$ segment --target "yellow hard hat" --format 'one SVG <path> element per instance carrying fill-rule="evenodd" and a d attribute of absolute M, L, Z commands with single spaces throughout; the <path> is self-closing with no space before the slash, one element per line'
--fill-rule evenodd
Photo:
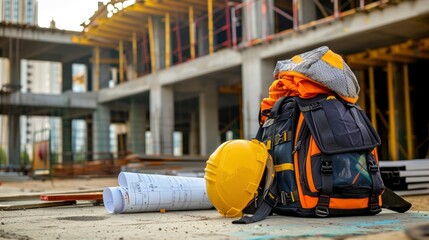
<path fill-rule="evenodd" d="M 271 159 L 265 144 L 255 139 L 250 140 L 238 139 L 228 141 L 223 143 L 212 153 L 206 163 L 205 174 L 204 178 L 206 182 L 206 188 L 209 199 L 220 214 L 226 217 L 239 217 L 243 215 L 242 211 L 253 198 L 257 195 L 259 186 L 267 163 L 267 159 Z"/>

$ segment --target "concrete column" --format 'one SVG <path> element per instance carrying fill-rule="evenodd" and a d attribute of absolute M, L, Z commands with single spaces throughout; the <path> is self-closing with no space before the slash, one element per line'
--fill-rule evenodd
<path fill-rule="evenodd" d="M 298 19 L 299 25 L 305 24 L 317 19 L 317 12 L 316 14 L 317 7 L 314 2 L 315 1 L 302 0 L 300 2 L 299 0 L 298 13 Z"/>
<path fill-rule="evenodd" d="M 266 6 L 267 10 L 265 15 L 263 15 L 264 22 L 263 20 L 262 24 L 263 30 L 262 32 L 264 38 L 265 37 L 269 35 L 274 34 L 274 8 L 273 10 L 274 4 L 274 0 L 266 0 Z"/>
<path fill-rule="evenodd" d="M 108 154 L 111 152 L 110 149 L 110 110 L 107 106 L 103 105 L 98 105 L 97 109 L 93 114 L 93 153 L 94 151 L 93 159 L 107 159 L 112 155 Z"/>
<path fill-rule="evenodd" d="M 253 49 L 248 49 L 243 52 L 243 59 L 247 59 L 242 63 L 242 85 L 243 87 L 242 92 L 243 100 L 242 104 L 244 137 L 246 139 L 254 138 L 259 128 L 259 122 L 258 118 L 260 109 L 260 104 L 263 98 L 268 97 L 268 91 L 273 79 L 273 71 L 275 66 L 275 62 L 259 59 L 258 52 Z"/>
<path fill-rule="evenodd" d="M 204 83 L 205 87 L 202 90 L 199 95 L 199 105 L 200 135 L 200 139 L 201 155 L 205 155 L 210 154 L 219 146 L 220 142 L 219 126 L 218 105 L 218 93 L 216 83 L 215 81 L 208 81 Z"/>
<path fill-rule="evenodd" d="M 94 86 L 93 82 L 93 77 L 94 77 L 92 73 L 93 71 L 93 65 L 88 63 L 86 63 L 87 69 L 86 74 L 87 72 L 87 77 L 86 81 L 87 79 L 86 86 L 87 92 L 91 92 L 94 91 L 93 86 Z"/>
<path fill-rule="evenodd" d="M 111 80 L 110 69 L 110 65 L 108 64 L 101 64 L 100 67 L 100 89 L 109 87 L 109 81 Z M 101 53 L 100 55 L 101 59 L 111 59 L 115 56 L 113 52 L 114 50 L 109 49 L 105 49 L 101 48 Z"/>
<path fill-rule="evenodd" d="M 20 133 L 20 115 L 15 113 L 9 113 L 8 116 L 9 138 L 9 164 L 13 167 L 19 167 L 20 161 L 20 146 L 21 148 L 20 141 L 21 138 Z"/>
<path fill-rule="evenodd" d="M 156 84 L 151 87 L 150 96 L 150 129 L 152 137 L 153 154 L 166 154 L 168 155 L 173 154 L 173 142 L 174 120 L 174 102 L 173 89 L 170 87 L 162 87 Z"/>
<path fill-rule="evenodd" d="M 190 118 L 190 123 L 189 142 L 189 154 L 191 155 L 195 155 L 199 153 L 198 134 L 198 125 L 196 117 L 196 112 L 192 112 Z"/>
<path fill-rule="evenodd" d="M 253 39 L 264 39 L 265 37 L 274 33 L 274 14 L 272 6 L 274 5 L 273 0 L 260 0 L 258 1 L 248 1 L 249 4 L 244 7 L 243 10 L 244 22 L 242 31 L 245 41 L 249 41 Z"/>
<path fill-rule="evenodd" d="M 8 115 L 8 120 L 9 134 L 8 138 L 9 142 L 8 155 L 9 153 L 9 164 L 15 167 L 18 167 L 20 163 L 20 119 L 20 115 L 12 110 Z M 10 67 L 10 83 L 11 87 L 17 91 L 20 91 L 21 85 L 21 60 L 19 57 L 19 47 L 20 43 L 19 40 L 9 40 L 10 47 L 9 55 Z"/>
<path fill-rule="evenodd" d="M 165 68 L 165 23 L 164 23 L 162 18 L 160 17 L 155 17 L 153 18 L 154 30 L 154 40 L 155 38 L 154 44 L 156 56 L 156 63 L 157 69 L 161 69 Z"/>
<path fill-rule="evenodd" d="M 62 121 L 62 163 L 65 164 L 71 164 L 73 163 L 72 146 L 72 120 L 63 118 Z"/>
<path fill-rule="evenodd" d="M 127 133 L 128 139 L 128 148 L 132 153 L 141 154 L 145 154 L 145 133 L 147 126 L 147 122 L 146 115 L 147 107 L 143 104 L 141 100 L 135 98 L 131 98 L 131 104 L 129 114 L 129 122 L 128 135 Z"/>
<path fill-rule="evenodd" d="M 17 39 L 13 40 L 9 40 L 9 46 L 10 48 L 9 53 L 10 55 L 8 56 L 10 65 L 10 75 L 9 73 L 10 79 L 10 84 L 11 84 L 13 88 L 18 90 L 21 86 L 21 60 L 19 56 L 20 41 Z"/>
<path fill-rule="evenodd" d="M 72 90 L 73 86 L 73 82 L 72 67 L 72 63 L 62 63 L 62 92 L 65 92 L 69 90 Z"/>
<path fill-rule="evenodd" d="M 86 122 L 86 127 L 87 145 L 87 150 L 88 152 L 87 159 L 91 159 L 92 156 L 91 153 L 92 152 L 94 148 L 93 147 L 93 132 L 94 132 L 93 128 L 93 124 L 92 119 L 87 119 Z"/>
<path fill-rule="evenodd" d="M 97 58 L 97 53 L 98 55 L 96 48 L 93 49 L 92 58 L 93 60 L 90 68 L 91 72 L 91 77 L 92 83 L 91 90 L 93 91 L 97 91 L 103 88 L 108 88 L 109 86 L 109 82 L 111 79 L 110 72 L 110 68 L 109 64 L 99 64 L 99 68 L 96 67 L 96 63 L 95 59 Z M 100 48 L 99 51 L 99 56 L 100 60 L 103 59 L 109 59 L 113 58 L 113 53 L 111 52 L 112 50 Z M 99 69 L 99 71 L 96 70 Z"/>
<path fill-rule="evenodd" d="M 208 42 L 207 38 L 208 34 L 208 25 L 207 20 L 202 20 L 197 27 L 197 49 L 197 55 L 200 56 L 208 54 Z"/>

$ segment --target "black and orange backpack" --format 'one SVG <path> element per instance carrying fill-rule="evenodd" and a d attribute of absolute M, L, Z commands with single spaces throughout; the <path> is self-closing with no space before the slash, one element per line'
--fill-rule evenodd
<path fill-rule="evenodd" d="M 379 167 L 377 149 L 381 142 L 378 134 L 365 114 L 356 102 L 359 88 L 353 74 L 341 58 L 326 47 L 322 47 L 297 56 L 289 60 L 278 62 L 274 75 L 276 79 L 270 87 L 269 98 L 262 100 L 259 118 L 260 124 L 256 139 L 265 143 L 274 163 L 275 175 L 273 184 L 267 187 L 262 180 L 257 195 L 243 211 L 246 215 L 232 223 L 250 223 L 259 221 L 271 214 L 306 217 L 320 217 L 358 215 L 376 215 L 386 208 L 399 212 L 406 212 L 412 205 L 384 186 Z M 352 82 L 344 84 L 348 79 Z"/>

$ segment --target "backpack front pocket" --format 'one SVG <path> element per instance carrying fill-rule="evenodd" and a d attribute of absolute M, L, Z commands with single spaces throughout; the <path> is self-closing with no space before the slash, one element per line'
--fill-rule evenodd
<path fill-rule="evenodd" d="M 323 174 L 330 174 L 332 185 L 332 197 L 344 198 L 361 197 L 367 197 L 371 192 L 372 186 L 373 184 L 367 164 L 367 157 L 373 156 L 364 152 L 348 152 L 339 154 L 327 155 L 318 154 L 311 157 L 311 164 L 307 165 L 306 173 L 308 174 L 311 172 L 312 181 L 313 186 L 309 186 L 309 189 L 314 188 L 320 191 L 323 186 Z M 327 173 L 327 168 L 330 168 L 329 173 Z M 326 162 L 330 162 L 327 166 Z M 307 174 L 307 180 L 309 177 Z"/>

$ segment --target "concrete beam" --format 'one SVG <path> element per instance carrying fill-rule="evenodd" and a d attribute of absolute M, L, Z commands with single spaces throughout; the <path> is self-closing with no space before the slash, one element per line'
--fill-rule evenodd
<path fill-rule="evenodd" d="M 105 88 L 100 90 L 98 97 L 98 102 L 103 103 L 119 99 L 146 92 L 148 92 L 150 88 L 150 82 L 156 81 L 156 76 L 152 75 L 147 76 L 138 78 L 138 79 L 126 82 L 112 88 Z"/>
<path fill-rule="evenodd" d="M 62 30 L 45 28 L 33 27 L 24 27 L 16 25 L 0 25 L 0 37 L 21 39 L 46 42 L 69 44 L 72 44 L 71 37 L 79 34 L 79 32 Z"/>
<path fill-rule="evenodd" d="M 231 68 L 236 67 L 240 67 L 242 63 L 242 58 L 241 53 L 232 49 L 226 49 L 219 51 L 182 64 L 173 66 L 168 70 L 160 71 L 158 72 L 161 85 L 176 83 L 185 80 L 211 74 Z"/>
<path fill-rule="evenodd" d="M 240 53 L 232 49 L 226 49 L 221 51 L 178 65 L 172 67 L 168 69 L 161 70 L 153 74 L 141 77 L 137 79 L 123 83 L 113 88 L 103 89 L 99 91 L 99 97 L 98 101 L 102 103 L 115 100 L 137 94 L 149 91 L 151 82 L 158 81 L 162 86 L 180 82 L 205 75 L 215 74 L 231 68 L 236 67 L 240 67 L 242 63 L 242 58 Z"/>
<path fill-rule="evenodd" d="M 95 109 L 97 106 L 96 98 L 96 94 L 92 93 L 73 93 L 69 92 L 61 95 L 45 94 L 24 93 L 18 92 L 8 94 L 4 94 L 0 96 L 0 106 L 8 106 L 10 107 L 15 106 L 40 107 L 51 107 L 66 108 Z"/>

